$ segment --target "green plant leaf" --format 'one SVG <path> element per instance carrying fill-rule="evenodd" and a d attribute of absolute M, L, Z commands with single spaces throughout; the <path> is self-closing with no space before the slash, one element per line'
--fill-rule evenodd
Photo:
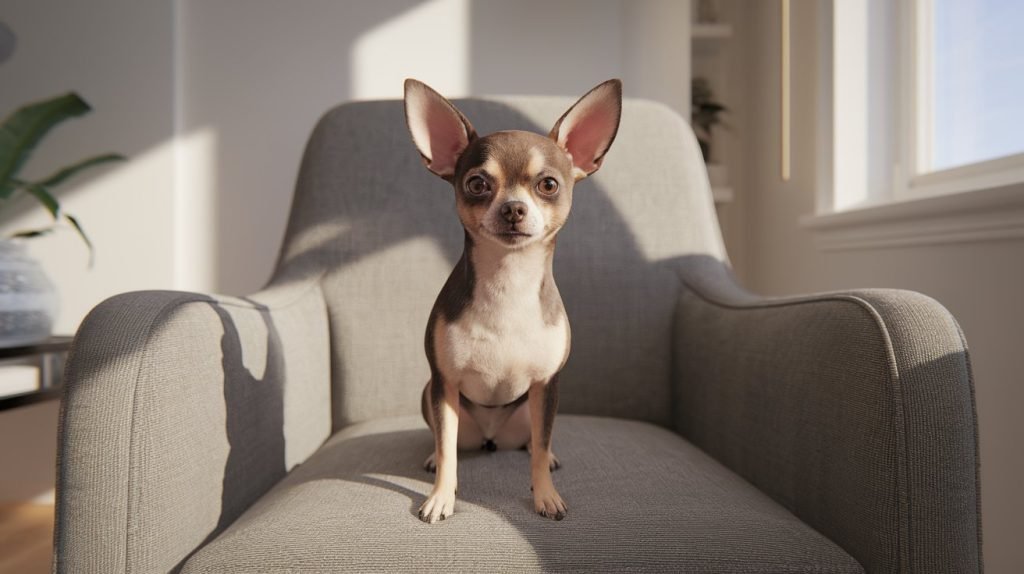
<path fill-rule="evenodd" d="M 39 200 L 55 220 L 58 218 L 60 210 L 59 202 L 56 199 L 44 186 L 37 184 L 29 184 L 25 187 L 25 191 Z"/>
<path fill-rule="evenodd" d="M 93 166 L 109 162 L 126 160 L 126 158 L 120 154 L 108 153 L 83 160 L 66 167 L 35 183 L 47 187 L 54 187 L 62 183 L 79 172 Z"/>
<path fill-rule="evenodd" d="M 69 214 L 64 214 L 64 218 L 73 226 L 88 248 L 89 252 L 89 267 L 93 267 L 94 253 L 93 245 L 76 218 Z"/>
<path fill-rule="evenodd" d="M 38 237 L 50 234 L 54 231 L 54 226 L 44 228 L 35 230 L 30 230 L 20 231 L 13 234 L 9 237 L 16 238 L 31 238 Z"/>
<path fill-rule="evenodd" d="M 39 141 L 52 127 L 69 118 L 83 115 L 91 109 L 89 105 L 75 93 L 69 93 L 64 95 L 24 106 L 16 110 L 0 124 L 0 198 L 7 198 L 17 188 L 10 180 L 15 177 Z"/>
<path fill-rule="evenodd" d="M 28 187 L 29 183 L 16 178 L 10 178 L 9 182 L 12 188 L 12 191 L 21 188 Z M 3 198 L 6 199 L 6 197 Z"/>

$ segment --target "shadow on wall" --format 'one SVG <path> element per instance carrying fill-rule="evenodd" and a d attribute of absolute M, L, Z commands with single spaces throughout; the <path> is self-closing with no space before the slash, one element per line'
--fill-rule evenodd
<path fill-rule="evenodd" d="M 317 11 L 318 17 L 282 17 L 280 6 L 274 3 L 246 3 L 244 11 L 232 2 L 202 5 L 203 15 L 218 26 L 244 26 L 246 35 L 232 34 L 233 42 L 218 41 L 221 36 L 215 28 L 201 36 L 214 44 L 217 58 L 202 58 L 199 45 L 194 59 L 200 76 L 219 89 L 203 93 L 206 98 L 194 111 L 188 129 L 212 129 L 217 137 L 213 155 L 218 161 L 212 188 L 215 192 L 214 282 L 218 292 L 243 294 L 267 279 L 273 254 L 278 249 L 291 196 L 289 187 L 269 190 L 264 175 L 267 165 L 254 170 L 251 161 L 273 161 L 273 168 L 294 175 L 297 165 L 276 159 L 299 157 L 294 146 L 304 142 L 320 111 L 354 96 L 354 72 L 350 56 L 361 34 L 422 4 L 424 0 L 385 0 L 354 5 L 319 2 L 299 10 Z M 238 66 L 258 65 L 274 72 L 274 78 L 250 71 L 235 72 Z M 287 129 L 282 133 L 266 133 L 260 128 L 270 116 L 276 129 Z M 296 39 L 286 50 L 276 42 L 267 42 L 268 37 Z M 302 89 L 313 77 L 319 83 L 311 90 Z M 259 94 L 252 98 L 238 98 L 247 93 Z M 285 109 L 289 119 L 280 121 Z M 281 101 L 289 103 L 283 111 Z"/>
<path fill-rule="evenodd" d="M 468 88 L 471 95 L 504 94 L 552 95 L 576 97 L 622 70 L 622 13 L 630 2 L 619 0 L 561 0 L 557 2 L 534 0 L 507 2 L 500 0 L 473 0 L 468 3 Z"/>

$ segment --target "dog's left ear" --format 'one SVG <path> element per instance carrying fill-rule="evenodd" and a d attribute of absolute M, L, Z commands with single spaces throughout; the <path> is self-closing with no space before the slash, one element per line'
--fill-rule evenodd
<path fill-rule="evenodd" d="M 616 135 L 621 115 L 622 85 L 619 79 L 611 79 L 593 88 L 578 101 L 556 122 L 549 135 L 571 158 L 573 166 L 573 175 L 577 181 L 595 172 L 600 166 Z"/>
<path fill-rule="evenodd" d="M 452 179 L 457 161 L 471 141 L 477 137 L 474 129 L 466 117 L 448 100 L 427 85 L 414 79 L 407 79 L 404 84 L 406 117 L 409 130 L 428 170 L 448 181 Z"/>

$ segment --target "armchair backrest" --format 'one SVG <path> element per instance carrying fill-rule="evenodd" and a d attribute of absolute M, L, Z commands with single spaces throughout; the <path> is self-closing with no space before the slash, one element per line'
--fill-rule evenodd
<path fill-rule="evenodd" d="M 430 375 L 423 348 L 425 324 L 434 300 L 462 250 L 463 233 L 456 217 L 451 186 L 425 170 L 408 134 L 401 101 L 345 103 L 324 115 L 315 130 L 305 152 L 286 234 L 273 284 L 319 277 L 326 297 L 332 341 L 333 417 L 335 428 L 367 418 L 419 412 L 420 391 Z M 572 325 L 572 353 L 561 379 L 561 411 L 624 417 L 668 424 L 671 416 L 670 351 L 673 313 L 680 283 L 671 261 L 688 254 L 726 259 L 704 165 L 691 130 L 681 117 L 658 103 L 626 100 L 619 133 L 600 171 L 576 185 L 572 215 L 560 234 L 555 258 L 555 276 Z M 481 135 L 503 129 L 523 129 L 545 134 L 574 100 L 566 98 L 514 97 L 455 101 Z"/>

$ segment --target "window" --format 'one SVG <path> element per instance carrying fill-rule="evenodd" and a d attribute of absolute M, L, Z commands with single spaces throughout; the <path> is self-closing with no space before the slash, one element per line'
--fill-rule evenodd
<path fill-rule="evenodd" d="M 909 73 L 902 75 L 904 97 L 909 98 L 904 109 L 911 118 L 910 128 L 899 134 L 909 170 L 909 179 L 895 182 L 893 198 L 912 197 L 989 189 L 1024 182 L 1024 77 L 1024 41 L 1020 38 L 1024 24 L 1024 3 L 1014 0 L 916 0 L 909 3 L 895 30 L 910 56 L 902 61 Z"/>
<path fill-rule="evenodd" d="M 816 172 L 818 177 L 815 213 L 801 217 L 802 226 L 815 230 L 818 247 L 828 250 L 986 240 L 1024 237 L 1024 2 L 1015 0 L 835 0 L 819 3 L 817 92 L 819 96 Z"/>
<path fill-rule="evenodd" d="M 918 173 L 924 173 L 947 169 L 1013 155 L 1024 152 L 1024 24 L 1024 3 L 1014 0 L 926 0 L 918 2 L 918 83 L 918 121 L 922 124 L 918 135 Z"/>

